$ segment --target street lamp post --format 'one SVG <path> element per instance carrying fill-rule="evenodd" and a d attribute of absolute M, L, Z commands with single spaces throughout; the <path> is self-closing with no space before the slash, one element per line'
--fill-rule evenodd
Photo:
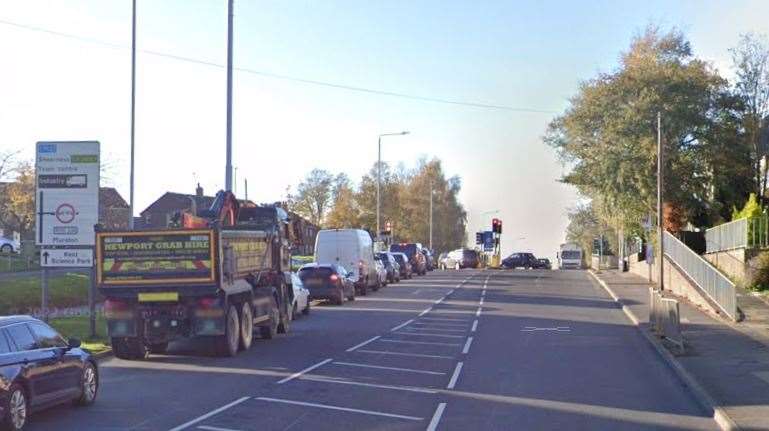
<path fill-rule="evenodd" d="M 433 195 L 434 191 L 432 185 L 432 181 L 430 184 L 429 208 L 429 247 L 432 252 L 433 249 Z"/>
<path fill-rule="evenodd" d="M 226 103 L 226 156 L 225 191 L 232 191 L 233 186 L 232 169 L 232 108 L 233 62 L 233 0 L 228 0 L 228 27 L 227 50 L 227 70 Z"/>
<path fill-rule="evenodd" d="M 377 195 L 376 220 L 376 237 L 379 241 L 381 232 L 380 227 L 380 219 L 381 197 L 381 138 L 385 136 L 393 136 L 406 135 L 410 133 L 409 131 L 403 131 L 398 133 L 390 133 L 380 134 L 378 137 L 378 151 L 377 174 L 377 189 L 376 187 Z"/>
<path fill-rule="evenodd" d="M 129 197 L 130 205 L 128 225 L 130 230 L 134 228 L 134 193 L 135 175 L 134 171 L 135 147 L 135 91 L 136 39 L 136 0 L 132 0 L 132 43 L 131 48 L 132 52 L 131 59 L 131 105 L 130 128 L 130 195 Z"/>

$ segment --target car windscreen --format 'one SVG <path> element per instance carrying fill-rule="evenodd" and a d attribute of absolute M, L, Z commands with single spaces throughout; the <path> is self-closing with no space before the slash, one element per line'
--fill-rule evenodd
<path fill-rule="evenodd" d="M 412 259 L 416 252 L 417 248 L 416 244 L 393 244 L 389 247 L 391 252 L 398 252 L 403 253 L 407 255 L 409 259 Z"/>
<path fill-rule="evenodd" d="M 566 250 L 561 253 L 561 257 L 564 259 L 581 259 L 581 253 L 580 251 L 572 250 Z"/>
<path fill-rule="evenodd" d="M 405 259 L 404 258 L 402 255 L 396 254 L 394 255 L 393 255 L 395 260 L 400 264 L 403 264 Z"/>

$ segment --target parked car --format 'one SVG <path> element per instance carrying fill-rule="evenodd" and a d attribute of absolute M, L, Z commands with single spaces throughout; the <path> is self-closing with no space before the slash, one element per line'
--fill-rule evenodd
<path fill-rule="evenodd" d="M 400 281 L 400 271 L 399 266 L 392 254 L 388 252 L 378 252 L 376 256 L 380 259 L 384 266 L 387 274 L 387 279 L 388 283 L 395 283 Z"/>
<path fill-rule="evenodd" d="M 31 412 L 56 405 L 72 402 L 78 405 L 90 405 L 95 401 L 99 387 L 99 372 L 95 359 L 87 352 L 80 348 L 80 341 L 74 338 L 66 340 L 52 328 L 43 322 L 29 316 L 9 316 L 0 318 L 0 423 L 3 428 L 14 431 L 23 429 Z"/>
<path fill-rule="evenodd" d="M 21 248 L 21 243 L 13 239 L 9 238 L 0 237 L 0 253 L 6 254 L 11 253 L 18 253 Z"/>
<path fill-rule="evenodd" d="M 435 268 L 435 264 L 434 257 L 432 251 L 426 248 L 422 248 L 422 252 L 425 257 L 426 263 L 426 267 L 427 271 L 433 271 Z"/>
<path fill-rule="evenodd" d="M 532 268 L 539 269 L 545 269 L 549 270 L 553 268 L 552 267 L 550 260 L 546 258 L 537 258 Z"/>
<path fill-rule="evenodd" d="M 341 305 L 346 297 L 350 301 L 355 300 L 355 289 L 353 281 L 349 276 L 345 269 L 341 265 L 333 264 L 325 264 L 312 263 L 304 265 L 299 271 L 298 275 L 303 285 L 309 292 L 309 300 L 320 299 L 329 300 L 337 305 Z"/>
<path fill-rule="evenodd" d="M 365 296 L 369 289 L 377 290 L 379 288 L 373 253 L 373 242 L 370 235 L 366 231 L 359 229 L 333 229 L 319 231 L 316 239 L 314 259 L 318 264 L 334 264 L 341 265 L 349 274 L 355 285 L 356 291 L 360 294 Z"/>
<path fill-rule="evenodd" d="M 408 279 L 412 278 L 413 274 L 413 270 L 411 264 L 410 264 L 407 256 L 403 253 L 395 252 L 390 253 L 393 255 L 396 261 L 400 267 L 400 279 Z"/>
<path fill-rule="evenodd" d="M 465 268 L 477 268 L 480 261 L 479 253 L 475 250 L 467 249 L 458 249 L 448 253 L 443 262 L 443 269 L 451 268 L 458 270 Z"/>
<path fill-rule="evenodd" d="M 292 279 L 293 297 L 294 295 L 293 304 L 292 320 L 296 318 L 299 312 L 305 315 L 309 314 L 311 305 L 310 306 L 309 291 L 305 288 L 301 279 L 295 272 L 291 274 Z"/>
<path fill-rule="evenodd" d="M 425 275 L 427 271 L 427 268 L 425 256 L 421 253 L 422 247 L 420 243 L 399 243 L 399 244 L 390 244 L 390 251 L 403 253 L 407 256 L 408 260 L 412 267 L 412 272 L 421 275 Z"/>
<path fill-rule="evenodd" d="M 380 257 L 375 256 L 375 266 L 378 278 L 378 286 L 382 287 L 387 285 L 387 271 Z"/>
<path fill-rule="evenodd" d="M 532 268 L 537 264 L 537 260 L 535 256 L 531 253 L 525 252 L 520 252 L 518 253 L 514 253 L 510 255 L 506 258 L 502 260 L 501 265 L 506 268 L 512 269 L 519 268 L 523 268 L 528 269 Z"/>

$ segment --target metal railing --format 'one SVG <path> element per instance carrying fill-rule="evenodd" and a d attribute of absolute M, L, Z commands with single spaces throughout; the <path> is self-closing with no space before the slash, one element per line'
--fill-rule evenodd
<path fill-rule="evenodd" d="M 758 217 L 738 219 L 706 230 L 706 250 L 708 253 L 712 252 L 725 251 L 740 248 L 765 248 L 769 247 L 769 216 L 763 215 Z"/>
<path fill-rule="evenodd" d="M 727 315 L 733 320 L 737 320 L 736 290 L 733 283 L 707 261 L 696 253 L 670 233 L 665 231 L 664 239 L 665 255 L 671 259 L 690 279 L 696 283 L 703 292 Z"/>

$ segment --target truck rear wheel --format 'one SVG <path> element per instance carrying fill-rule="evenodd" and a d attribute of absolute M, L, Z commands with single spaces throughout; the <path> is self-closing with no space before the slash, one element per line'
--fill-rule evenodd
<path fill-rule="evenodd" d="M 240 320 L 240 346 L 241 350 L 248 350 L 251 346 L 253 338 L 253 313 L 250 304 L 247 302 L 242 305 Z"/>
<path fill-rule="evenodd" d="M 284 313 L 281 315 L 279 324 L 277 329 L 277 333 L 286 334 L 290 331 L 290 323 L 292 319 L 292 313 L 293 307 L 286 304 L 284 307 Z"/>
<path fill-rule="evenodd" d="M 111 341 L 113 351 L 116 357 L 127 360 L 137 360 L 146 359 L 149 353 L 149 350 L 142 340 L 137 337 L 129 337 L 125 338 L 112 338 Z"/>
<path fill-rule="evenodd" d="M 277 333 L 277 329 L 279 321 L 279 312 L 276 305 L 272 304 L 274 305 L 271 311 L 271 314 L 268 325 L 260 326 L 260 334 L 261 338 L 266 339 L 271 339 L 275 337 Z"/>
<path fill-rule="evenodd" d="M 240 340 L 240 324 L 237 310 L 234 305 L 230 305 L 227 312 L 225 324 L 225 334 L 217 338 L 218 350 L 219 355 L 229 357 L 235 356 L 238 351 Z"/>

